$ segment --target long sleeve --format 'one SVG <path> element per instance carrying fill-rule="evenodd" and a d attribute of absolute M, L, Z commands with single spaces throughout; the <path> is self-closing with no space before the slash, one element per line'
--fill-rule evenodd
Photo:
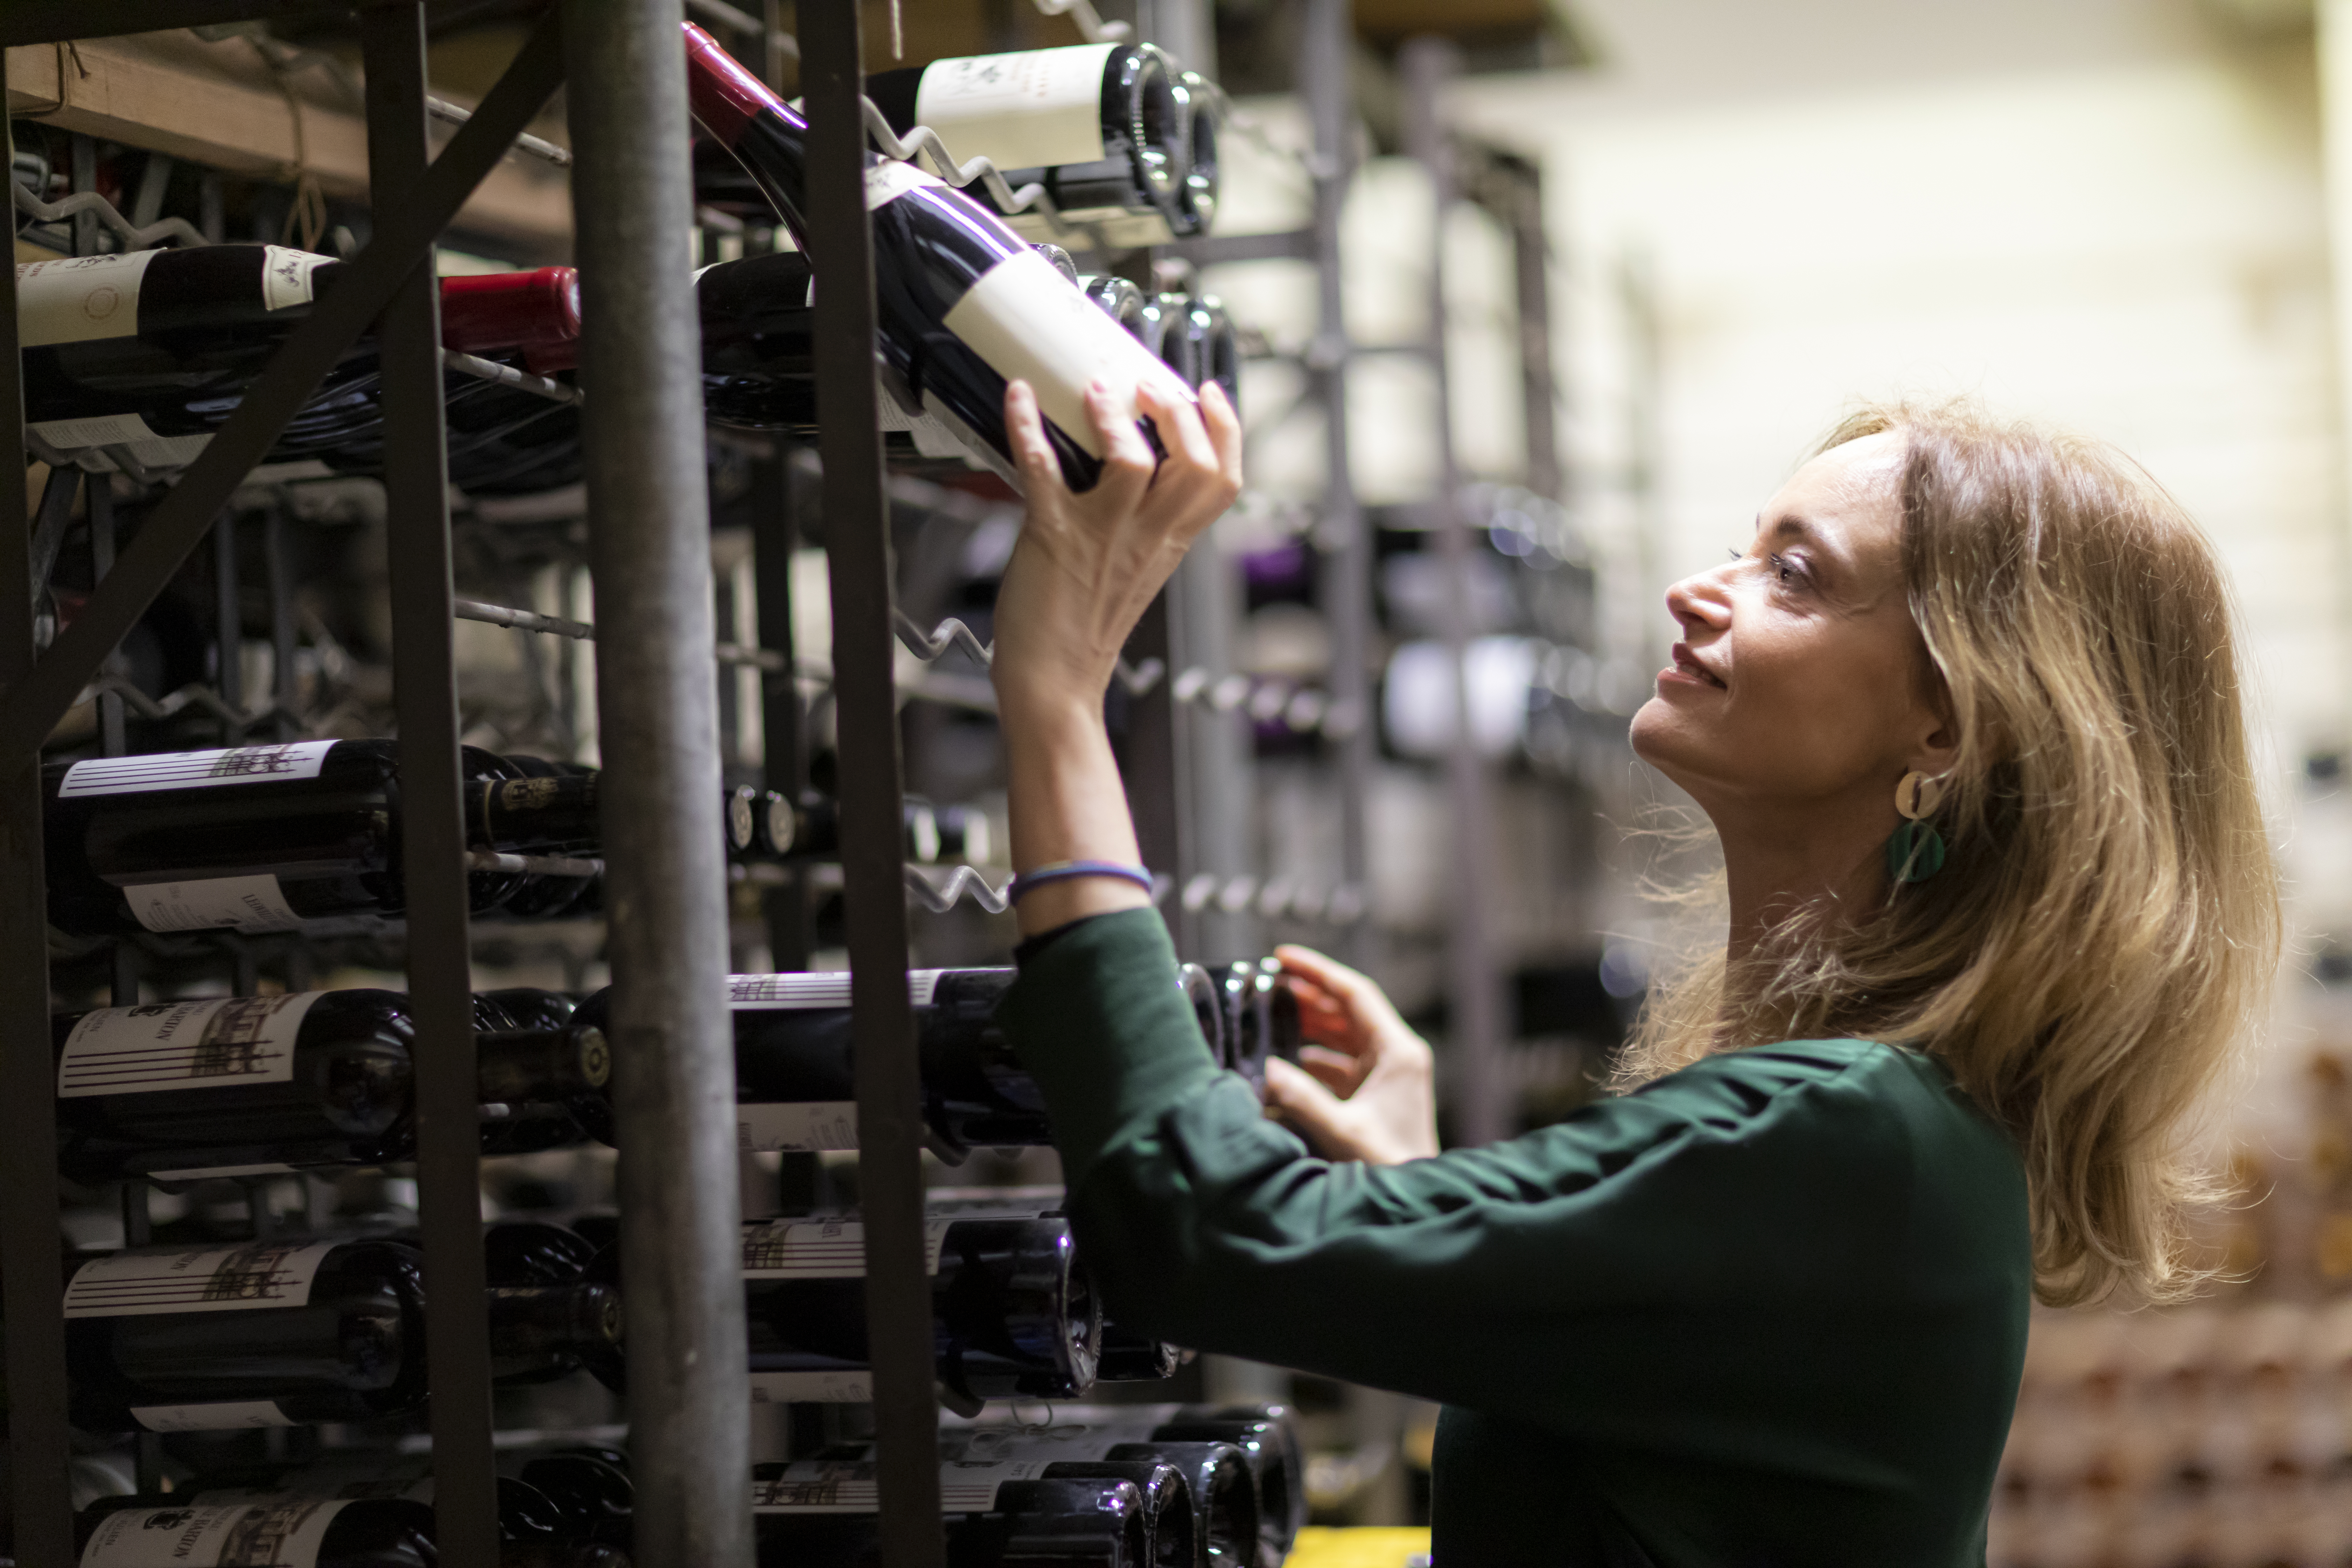
<path fill-rule="evenodd" d="M 1754 1468 L 1766 1484 L 1855 1489 L 1903 1508 L 1921 1502 L 1919 1475 L 1968 1444 L 1979 1511 L 2021 1356 L 2026 1255 L 2021 1174 L 2006 1142 L 1924 1057 L 1864 1041 L 1798 1042 L 1720 1056 L 1517 1141 L 1386 1168 L 1323 1162 L 1264 1115 L 1246 1084 L 1216 1069 L 1170 979 L 1174 958 L 1155 914 L 1139 910 L 1085 921 L 1034 957 L 1002 1013 L 1014 1047 L 1044 1085 L 1069 1184 L 1074 1230 L 1107 1300 L 1124 1323 L 1175 1342 L 1420 1395 L 1550 1433 L 1589 1449 L 1603 1481 L 1619 1455 L 1677 1456 L 1683 1467 Z M 1621 1512 L 1640 1516 L 1638 1472 L 1602 1488 Z"/>

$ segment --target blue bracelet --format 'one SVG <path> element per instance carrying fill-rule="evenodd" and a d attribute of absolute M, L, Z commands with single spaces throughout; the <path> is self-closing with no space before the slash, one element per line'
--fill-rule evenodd
<path fill-rule="evenodd" d="M 1149 895 L 1154 889 L 1152 874 L 1143 866 L 1099 860 L 1076 860 L 1049 864 L 1015 875 L 1009 885 L 1008 899 L 1015 901 L 1035 888 L 1053 881 L 1083 877 L 1108 877 L 1134 882 Z"/>

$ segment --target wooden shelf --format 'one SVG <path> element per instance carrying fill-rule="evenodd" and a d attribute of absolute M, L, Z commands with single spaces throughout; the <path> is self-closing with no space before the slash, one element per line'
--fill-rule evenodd
<path fill-rule="evenodd" d="M 224 172 L 263 179 L 281 179 L 297 160 L 293 107 L 256 51 L 240 38 L 207 43 L 184 30 L 79 42 L 73 45 L 18 47 L 5 51 L 9 115 L 165 153 Z M 490 174 L 461 211 L 457 227 L 521 263 L 542 264 L 568 259 L 572 231 L 569 184 L 562 170 L 512 155 Z M 341 85 L 326 72 L 311 68 L 290 78 L 301 103 L 306 165 L 330 196 L 365 197 L 367 175 L 365 124 L 356 103 L 345 104 Z"/>

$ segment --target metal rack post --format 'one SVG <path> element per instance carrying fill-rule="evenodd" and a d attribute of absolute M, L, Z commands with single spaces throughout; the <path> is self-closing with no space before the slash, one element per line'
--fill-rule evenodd
<path fill-rule="evenodd" d="M 712 583 L 696 306 L 685 239 L 693 223 L 681 8 L 677 1 L 575 0 L 565 11 L 577 252 L 583 289 L 583 434 L 600 648 L 597 680 L 613 1007 L 624 1289 L 628 1303 L 632 1444 L 656 1461 L 637 1473 L 635 1559 L 646 1568 L 735 1568 L 751 1561 L 749 1423 L 731 1038 L 725 983 L 728 933 L 717 734 Z"/>
<path fill-rule="evenodd" d="M 814 331 L 826 536 L 831 578 L 844 895 L 850 963 L 866 1263 L 866 1313 L 877 1436 L 881 1561 L 885 1568 L 937 1568 L 943 1562 L 929 1296 L 922 1242 L 920 1086 L 908 990 L 901 761 L 893 675 L 892 566 L 875 355 L 877 326 L 873 237 L 866 205 L 866 137 L 861 116 L 862 43 L 856 0 L 803 0 L 796 16 L 810 129 L 806 184 L 813 269 L 826 281 Z"/>
<path fill-rule="evenodd" d="M 1316 532 L 1324 558 L 1318 595 L 1331 629 L 1332 653 L 1328 677 L 1332 710 L 1350 721 L 1337 727 L 1341 852 L 1340 885 L 1362 892 L 1370 886 L 1365 795 L 1375 758 L 1369 668 L 1372 630 L 1372 549 L 1352 485 L 1347 380 L 1350 354 L 1344 313 L 1340 222 L 1352 167 L 1353 111 L 1350 70 L 1354 42 L 1350 0 L 1306 0 L 1299 81 L 1311 121 L 1314 153 L 1313 257 L 1318 271 L 1318 330 L 1307 357 L 1313 390 L 1325 413 L 1326 487 Z M 1366 918 L 1347 925 L 1341 937 L 1342 956 L 1360 969 L 1370 960 L 1371 922 Z"/>
<path fill-rule="evenodd" d="M 9 1198 L 0 1208 L 0 1313 L 5 1313 L 9 1452 L 17 1560 L 27 1564 L 61 1566 L 72 1558 L 72 1527 L 67 1470 L 70 1451 L 60 1298 L 63 1282 L 58 1238 L 58 1182 L 38 733 L 0 749 L 0 1037 L 10 1044 L 0 1055 L 0 1179 Z M 0 550 L 0 689 L 14 689 L 29 676 L 36 660 L 29 554 L 22 542 Z M 24 409 L 14 268 L 0 296 L 0 433 L 22 450 Z M 31 528 L 23 484 L 0 485 L 0 540 L 26 541 Z M 13 165 L 13 136 L 0 136 Z"/>
<path fill-rule="evenodd" d="M 485 1267 L 479 1231 L 479 1155 L 456 674 L 451 563 L 437 289 L 429 250 L 414 262 L 378 323 L 395 714 L 399 735 L 407 987 L 415 1026 L 415 1068 L 419 1221 L 425 1262 L 437 1548 L 446 1562 L 489 1564 L 499 1551 Z M 412 192 L 429 159 L 425 110 L 425 22 L 422 0 L 406 0 L 361 13 L 373 200 L 382 210 Z M 223 512 L 219 538 L 233 538 L 234 513 Z"/>
<path fill-rule="evenodd" d="M 1453 900 L 1446 943 L 1449 1007 L 1448 1046 L 1456 1065 L 1457 1135 L 1465 1145 L 1485 1144 L 1507 1136 L 1512 1126 L 1501 1062 L 1503 1009 L 1489 928 L 1491 783 L 1471 731 L 1468 653 L 1472 637 L 1470 527 L 1461 510 L 1461 481 L 1451 428 L 1452 404 L 1445 332 L 1446 308 L 1444 230 L 1456 196 L 1452 146 L 1437 114 L 1437 98 L 1455 69 L 1455 49 L 1445 40 L 1424 37 L 1409 40 L 1401 52 L 1407 151 L 1426 171 L 1433 187 L 1433 218 L 1429 263 L 1430 338 L 1426 351 L 1434 383 L 1440 467 L 1436 543 L 1445 572 L 1444 632 L 1454 671 L 1454 739 L 1445 763 L 1453 839 Z"/>

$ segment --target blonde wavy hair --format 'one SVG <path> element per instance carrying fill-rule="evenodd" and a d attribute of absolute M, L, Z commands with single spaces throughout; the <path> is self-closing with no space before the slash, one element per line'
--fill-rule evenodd
<path fill-rule="evenodd" d="M 2147 1301 L 2179 1299 L 2204 1278 L 2190 1260 L 2189 1221 L 2224 1189 L 2184 1136 L 2199 1103 L 2226 1073 L 2269 985 L 2281 941 L 2276 875 L 2249 754 L 2227 587 L 2210 547 L 2188 514 L 2145 471 L 2101 444 L 1998 421 L 1958 405 L 1870 406 L 1844 419 L 1816 451 L 1891 429 L 1906 442 L 1898 478 L 1905 585 L 1927 658 L 1916 677 L 1956 727 L 1959 752 L 1934 823 L 1950 847 L 1945 867 L 1864 911 L 1805 909 L 1783 920 L 1740 973 L 1727 973 L 1721 952 L 1695 963 L 1655 993 L 1617 1076 L 1630 1087 L 1717 1050 L 1782 1038 L 1858 1037 L 1913 1044 L 1943 1060 L 1967 1093 L 2014 1135 L 2029 1182 L 2037 1296 L 2057 1306 L 2126 1292 Z"/>

